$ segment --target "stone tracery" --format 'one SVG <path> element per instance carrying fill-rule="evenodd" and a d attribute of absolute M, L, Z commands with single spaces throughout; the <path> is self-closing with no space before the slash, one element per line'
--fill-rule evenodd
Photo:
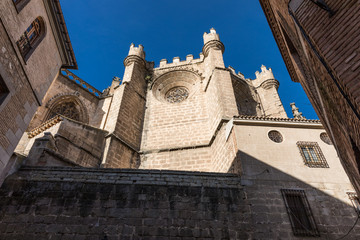
<path fill-rule="evenodd" d="M 74 102 L 69 101 L 67 102 L 62 102 L 54 107 L 51 111 L 49 117 L 50 118 L 52 118 L 59 114 L 71 119 L 78 121 L 80 121 L 80 113 L 76 106 Z"/>

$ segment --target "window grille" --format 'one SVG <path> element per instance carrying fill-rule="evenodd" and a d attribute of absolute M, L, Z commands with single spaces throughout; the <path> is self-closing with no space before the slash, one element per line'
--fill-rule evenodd
<path fill-rule="evenodd" d="M 30 55 L 31 53 L 31 50 L 35 49 L 38 44 L 39 44 L 43 37 L 45 32 L 43 20 L 39 17 L 34 20 L 26 30 L 20 37 L 20 38 L 17 42 L 17 44 L 22 55 L 26 60 Z"/>
<path fill-rule="evenodd" d="M 329 168 L 328 164 L 320 148 L 316 142 L 297 142 L 297 145 L 303 158 L 304 162 L 304 164 L 308 166 L 309 167 L 328 168 Z"/>
<path fill-rule="evenodd" d="M 2 104 L 2 103 L 6 97 L 8 95 L 9 91 L 4 81 L 0 75 L 0 104 Z"/>
<path fill-rule="evenodd" d="M 281 189 L 282 194 L 287 210 L 288 214 L 291 224 L 293 232 L 295 236 L 320 236 L 319 232 L 318 230 L 313 216 L 308 202 L 305 194 L 304 190 L 287 189 Z"/>
<path fill-rule="evenodd" d="M 356 212 L 360 218 L 360 202 L 358 197 L 356 193 L 352 192 L 347 192 L 348 195 Z"/>

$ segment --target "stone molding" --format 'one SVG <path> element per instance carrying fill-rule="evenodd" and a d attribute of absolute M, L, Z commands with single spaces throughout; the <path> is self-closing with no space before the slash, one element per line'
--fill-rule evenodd
<path fill-rule="evenodd" d="M 267 90 L 272 88 L 274 86 L 277 90 L 279 86 L 279 81 L 278 81 L 275 79 L 269 79 L 260 84 L 260 88 L 261 87 Z"/>
<path fill-rule="evenodd" d="M 285 42 L 282 36 L 281 30 L 280 29 L 278 25 L 278 22 L 272 9 L 269 0 L 260 0 L 260 3 L 265 13 L 265 15 L 269 23 L 269 25 L 275 37 L 275 39 L 280 49 L 280 53 L 282 54 L 284 61 L 287 67 L 292 80 L 295 82 L 299 82 L 297 75 L 290 56 Z"/>
<path fill-rule="evenodd" d="M 143 66 L 146 66 L 146 61 L 142 58 L 136 55 L 131 55 L 127 56 L 124 60 L 124 62 L 123 62 L 125 67 L 126 67 L 132 64 L 133 63 L 137 63 Z"/>
<path fill-rule="evenodd" d="M 234 119 L 237 120 L 255 120 L 262 121 L 281 122 L 285 122 L 302 123 L 310 123 L 322 125 L 320 120 L 305 119 L 293 118 L 281 118 L 265 117 L 242 115 L 238 115 L 240 116 L 234 116 Z"/>
<path fill-rule="evenodd" d="M 62 116 L 58 115 L 53 118 L 45 122 L 36 128 L 28 132 L 28 138 L 32 138 L 36 136 L 53 126 L 62 121 L 63 121 L 64 118 Z"/>
<path fill-rule="evenodd" d="M 205 57 L 207 57 L 209 53 L 210 49 L 221 50 L 223 54 L 225 50 L 225 47 L 223 43 L 221 41 L 217 40 L 212 40 L 210 41 L 205 44 L 204 45 L 202 49 L 202 51 Z"/>
<path fill-rule="evenodd" d="M 150 90 L 156 81 L 158 79 L 164 75 L 171 72 L 180 71 L 186 71 L 191 72 L 196 75 L 202 80 L 205 78 L 199 70 L 196 70 L 190 66 L 194 64 L 189 64 L 177 66 L 167 67 L 169 68 L 154 69 L 151 79 L 150 78 L 149 82 L 151 86 Z"/>
<path fill-rule="evenodd" d="M 64 101 L 69 100 L 73 102 L 77 105 L 79 106 L 79 110 L 81 122 L 87 124 L 89 121 L 89 117 L 88 112 L 83 102 L 80 100 L 78 91 L 73 93 L 60 93 L 52 97 L 45 105 L 46 108 L 48 108 L 45 119 L 47 119 L 51 113 L 52 109 L 58 105 L 56 104 L 58 104 Z"/>

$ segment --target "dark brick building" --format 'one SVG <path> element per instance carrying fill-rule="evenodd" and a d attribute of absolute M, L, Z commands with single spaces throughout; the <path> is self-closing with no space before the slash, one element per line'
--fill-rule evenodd
<path fill-rule="evenodd" d="M 360 192 L 360 177 L 359 173 L 360 165 L 360 85 L 359 79 L 360 69 L 360 2 L 356 0 L 341 1 L 333 0 L 290 0 L 283 1 L 271 0 L 260 0 L 263 9 L 287 67 L 293 81 L 300 82 L 331 138 L 346 170 L 359 195 Z"/>

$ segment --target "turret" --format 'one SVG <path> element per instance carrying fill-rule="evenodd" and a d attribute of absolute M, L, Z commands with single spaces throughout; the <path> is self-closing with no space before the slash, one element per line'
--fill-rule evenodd
<path fill-rule="evenodd" d="M 214 28 L 210 28 L 210 33 L 204 33 L 203 37 L 204 41 L 204 45 L 202 51 L 204 55 L 205 67 L 206 76 L 209 76 L 214 68 L 217 67 L 224 68 L 223 53 L 225 49 L 224 45 L 223 44 L 220 40 L 219 36 Z"/>
<path fill-rule="evenodd" d="M 106 145 L 103 157 L 102 167 L 114 167 L 118 168 L 123 167 L 128 168 L 133 166 L 137 162 L 133 159 L 138 159 L 138 152 L 140 148 L 141 138 L 145 108 L 145 104 L 147 84 L 145 79 L 147 72 L 144 49 L 142 45 L 136 47 L 131 43 L 128 56 L 124 59 L 125 70 L 122 83 L 119 87 L 114 87 L 112 100 L 109 104 L 108 114 L 105 115 L 104 128 L 109 134 L 106 140 Z M 117 78 L 113 80 L 113 84 L 115 85 L 120 83 L 119 79 Z M 117 153 L 121 149 L 123 157 L 119 157 Z"/>
<path fill-rule="evenodd" d="M 125 59 L 124 62 L 125 67 L 136 61 L 145 65 L 145 54 L 143 46 L 141 44 L 137 47 L 135 47 L 134 43 L 131 43 L 128 55 Z"/>
<path fill-rule="evenodd" d="M 285 111 L 279 96 L 277 90 L 279 86 L 279 82 L 275 78 L 271 68 L 267 69 L 263 64 L 261 67 L 261 72 L 255 71 L 256 79 L 252 81 L 253 85 L 256 89 L 259 95 L 260 99 L 262 103 L 263 109 L 265 116 L 276 117 L 287 118 L 287 115 Z"/>

